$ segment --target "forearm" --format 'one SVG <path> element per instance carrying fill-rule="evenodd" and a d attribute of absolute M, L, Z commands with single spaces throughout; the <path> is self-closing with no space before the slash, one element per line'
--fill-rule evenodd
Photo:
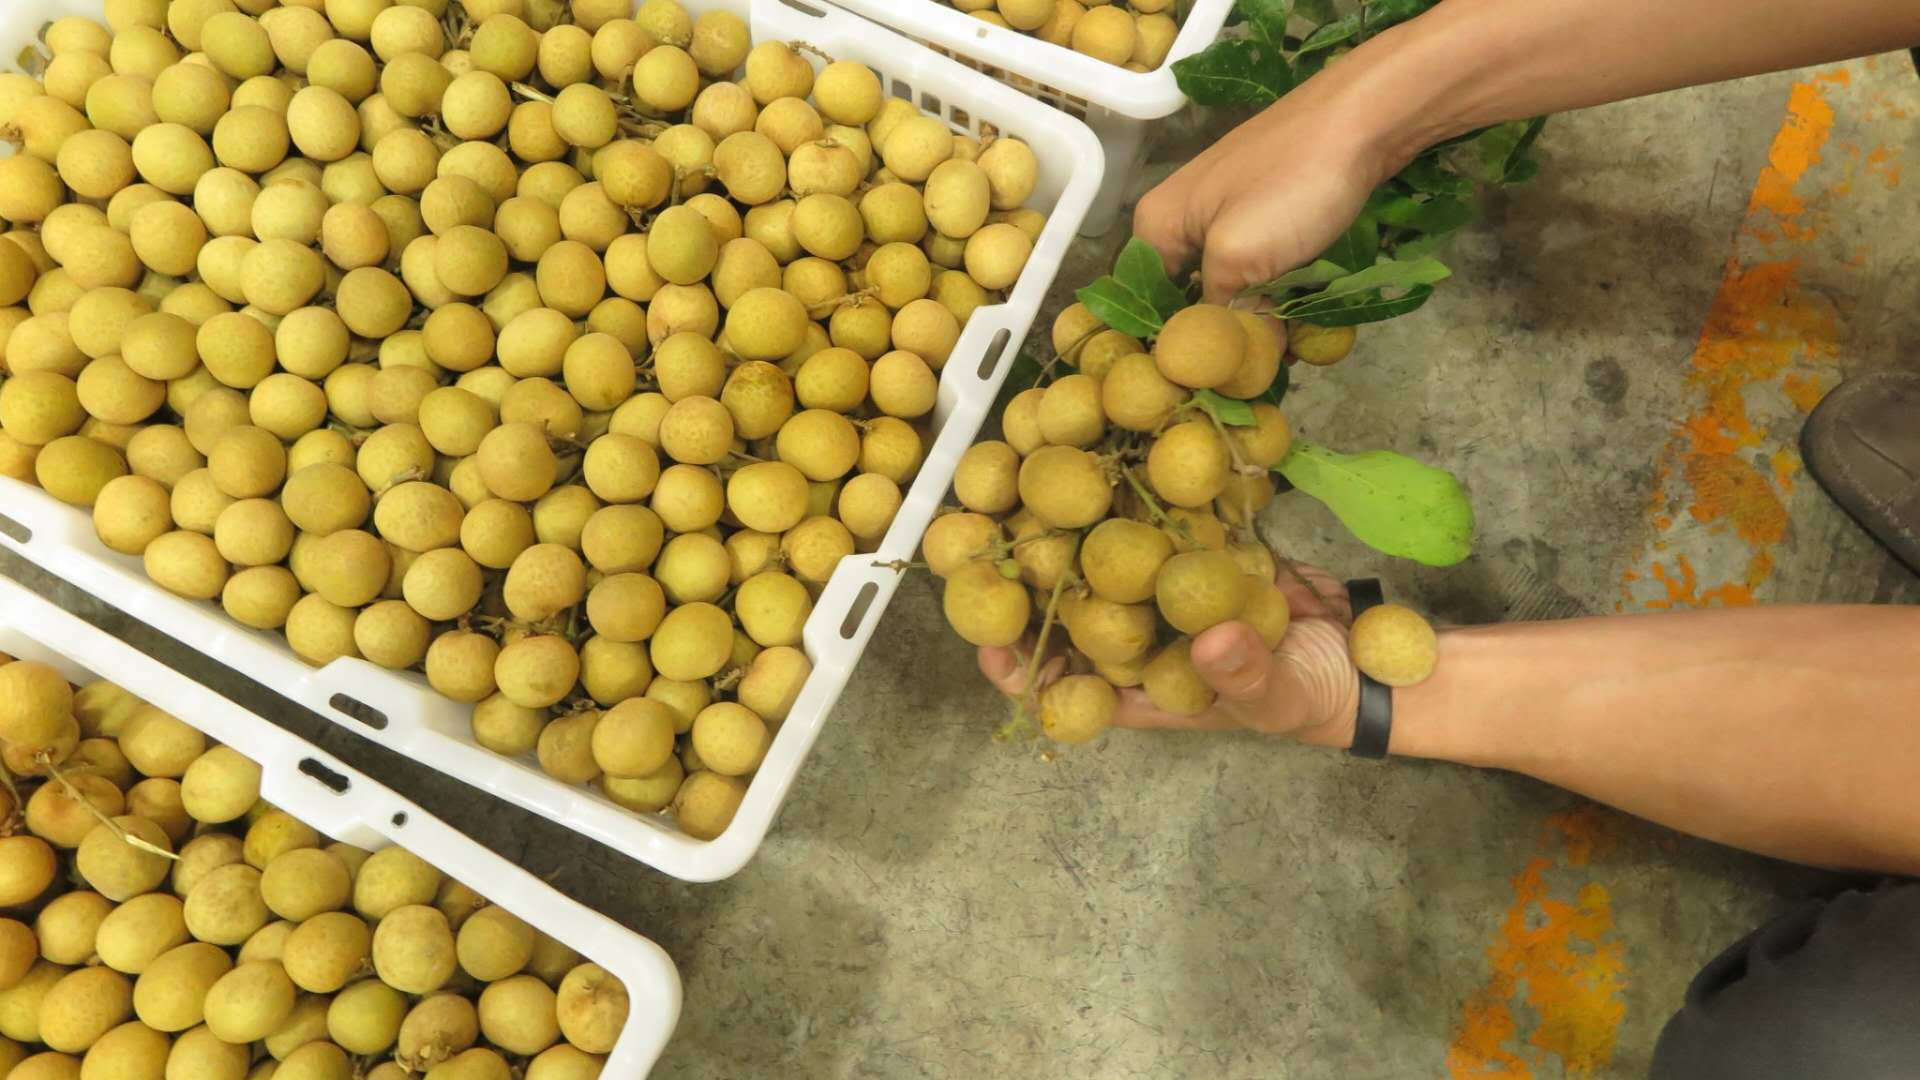
<path fill-rule="evenodd" d="M 1920 4 L 1898 0 L 1680 0 L 1619 0 L 1448 0 L 1421 17 L 1368 41 L 1307 85 L 1337 103 L 1376 135 L 1387 174 L 1429 145 L 1494 123 L 1569 110 L 1684 87 L 1920 45 Z"/>
<path fill-rule="evenodd" d="M 1920 609 L 1888 607 L 1781 607 L 1499 626 L 1443 634 L 1441 668 L 1427 684 L 1397 693 L 1394 752 L 1519 771 L 1688 833 L 1778 857 L 1823 866 L 1920 874 Z"/>

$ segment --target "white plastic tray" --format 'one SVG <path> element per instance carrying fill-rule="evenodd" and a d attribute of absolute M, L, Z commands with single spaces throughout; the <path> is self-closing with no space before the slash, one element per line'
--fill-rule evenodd
<path fill-rule="evenodd" d="M 471 734 L 470 708 L 441 698 L 417 675 L 392 673 L 360 660 L 340 660 L 316 672 L 297 658 L 278 635 L 249 631 L 212 606 L 180 600 L 147 580 L 138 559 L 115 554 L 96 541 L 88 515 L 27 486 L 0 478 L 0 515 L 24 526 L 24 538 L 0 537 L 30 560 L 311 709 L 403 755 L 553 820 L 678 878 L 710 882 L 736 873 L 757 850 L 898 585 L 900 574 L 883 564 L 913 559 L 923 534 L 946 494 L 960 456 L 974 440 L 1100 187 L 1104 164 L 1100 144 L 1086 125 L 909 40 L 843 11 L 780 0 L 682 0 L 691 12 L 728 9 L 749 19 L 755 40 L 803 41 L 836 58 L 863 61 L 881 75 L 887 89 L 975 134 L 987 126 L 1035 146 L 1041 173 L 1032 205 L 1051 215 L 1029 263 L 1006 302 L 975 311 L 943 371 L 927 457 L 878 553 L 844 559 L 817 602 L 802 641 L 815 670 L 770 748 L 730 829 L 710 842 L 681 834 L 668 816 L 633 814 L 586 788 L 559 782 L 542 773 L 531 757 L 509 760 L 476 744 Z M 0 0 L 0 56 L 11 57 L 55 14 L 100 12 L 94 0 Z"/>
<path fill-rule="evenodd" d="M 1173 63 L 1206 49 L 1221 34 L 1235 0 L 1194 0 L 1165 62 L 1152 72 L 1133 72 L 1013 29 L 988 24 L 939 0 L 830 0 L 837 5 L 898 30 L 941 51 L 964 58 L 1030 94 L 1089 123 L 1104 144 L 1107 162 L 1105 183 L 1083 227 L 1088 236 L 1102 235 L 1112 227 L 1137 171 L 1144 162 L 1152 121 L 1174 114 L 1188 103 L 1172 71 Z"/>
<path fill-rule="evenodd" d="M 118 686 L 199 729 L 262 765 L 262 797 L 329 837 L 370 850 L 397 843 L 622 979 L 631 1001 L 629 1020 L 607 1062 L 605 1076 L 644 1076 L 662 1052 L 679 1018 L 683 990 L 674 963 L 658 946 L 576 902 L 391 791 L 317 750 L 311 745 L 4 577 L 0 577 L 0 653 L 51 663 L 77 684 L 104 673 Z"/>

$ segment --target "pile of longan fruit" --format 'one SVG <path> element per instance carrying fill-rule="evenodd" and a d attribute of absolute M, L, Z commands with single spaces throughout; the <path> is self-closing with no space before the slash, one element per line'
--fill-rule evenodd
<path fill-rule="evenodd" d="M 371 852 L 324 838 L 308 825 L 261 801 L 259 765 L 107 681 L 75 688 L 47 664 L 0 656 L 0 729 L 7 779 L 0 801 L 0 1071 L 11 1080 L 407 1080 L 587 1080 L 598 1076 L 628 1017 L 629 997 L 619 979 L 398 846 Z"/>
<path fill-rule="evenodd" d="M 1017 30 L 1053 44 L 1138 73 L 1152 72 L 1162 67 L 1179 33 L 1178 8 L 1174 0 L 945 0 L 954 7 L 988 23 Z"/>
<path fill-rule="evenodd" d="M 345 656 L 423 673 L 435 690 L 473 707 L 473 738 L 641 813 L 672 808 L 684 833 L 706 840 L 726 830 L 773 736 L 810 674 L 801 628 L 840 558 L 878 547 L 922 461 L 943 368 L 971 314 L 1018 281 L 1046 219 L 1026 205 L 1038 184 L 1038 158 L 1020 139 L 965 135 L 895 96 L 860 62 L 812 63 L 788 43 L 751 41 L 744 21 L 720 10 L 695 17 L 668 0 L 241 0 L 106 0 L 106 23 L 66 17 L 46 27 L 44 70 L 0 75 L 0 129 L 19 149 L 0 161 L 0 471 L 91 511 L 99 538 L 177 595 L 216 602 L 247 627 L 283 631 L 295 654 L 316 667 Z"/>
<path fill-rule="evenodd" d="M 1105 325 L 1082 303 L 1062 311 L 1051 330 L 1054 350 L 1073 372 L 1011 398 L 1000 420 L 1004 438 L 971 446 L 959 464 L 952 489 L 960 509 L 935 518 L 923 541 L 923 557 L 944 583 L 944 614 L 961 637 L 978 646 L 1014 647 L 1039 626 L 1046 635 L 1063 630 L 1072 647 L 1069 673 L 1039 693 L 1041 731 L 1055 741 L 1076 745 L 1096 738 L 1110 727 L 1120 688 L 1142 687 L 1157 708 L 1179 715 L 1196 715 L 1211 706 L 1215 694 L 1190 662 L 1191 637 L 1236 619 L 1252 625 L 1271 648 L 1285 636 L 1292 612 L 1276 580 L 1278 563 L 1255 529 L 1255 518 L 1277 495 L 1272 471 L 1292 446 L 1291 428 L 1278 406 L 1261 400 L 1287 358 L 1333 364 L 1352 350 L 1354 331 L 1294 324 L 1291 353 L 1280 324 L 1268 317 L 1212 304 L 1194 305 L 1172 316 L 1151 345 Z M 1229 426 L 1195 400 L 1198 390 L 1250 403 L 1252 425 Z"/>

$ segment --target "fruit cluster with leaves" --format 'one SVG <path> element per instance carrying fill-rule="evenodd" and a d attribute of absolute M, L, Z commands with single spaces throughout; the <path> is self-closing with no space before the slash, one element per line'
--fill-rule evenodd
<path fill-rule="evenodd" d="M 1419 310 L 1451 272 L 1435 255 L 1453 234 L 1477 217 L 1479 187 L 1525 183 L 1537 174 L 1540 165 L 1530 154 L 1546 120 L 1538 118 L 1483 129 L 1428 149 L 1372 194 L 1359 216 L 1334 245 L 1307 266 L 1247 291 L 1272 304 L 1278 315 L 1324 326 L 1342 326 L 1387 320 Z M 1266 107 L 1309 79 L 1345 51 L 1432 8 L 1439 0 L 1370 0 L 1338 6 L 1331 0 L 1237 0 L 1234 30 L 1210 47 L 1172 65 L 1181 88 L 1196 105 Z"/>
<path fill-rule="evenodd" d="M 1472 545 L 1472 508 L 1452 476 L 1392 453 L 1342 454 L 1296 439 L 1281 407 L 1293 362 L 1337 363 L 1353 347 L 1354 330 L 1293 323 L 1291 340 L 1276 320 L 1244 309 L 1190 303 L 1151 247 L 1135 239 L 1123 253 L 1114 272 L 1082 290 L 1053 326 L 1055 361 L 1022 382 L 1001 411 L 1003 439 L 978 443 L 961 459 L 953 484 L 958 510 L 935 519 L 922 546 L 929 568 L 944 581 L 944 614 L 960 636 L 976 646 L 1014 646 L 1039 636 L 1029 653 L 1029 686 L 1055 632 L 1063 631 L 1073 647 L 1069 673 L 1024 706 L 1021 717 L 1036 709 L 1044 734 L 1061 743 L 1084 743 L 1108 729 L 1122 688 L 1140 686 L 1157 708 L 1183 716 L 1211 706 L 1214 694 L 1190 662 L 1191 637 L 1224 622 L 1245 621 L 1275 648 L 1287 631 L 1291 611 L 1276 577 L 1298 571 L 1262 542 L 1255 519 L 1278 495 L 1276 475 L 1328 505 L 1361 539 L 1388 553 L 1444 565 L 1463 560 Z"/>

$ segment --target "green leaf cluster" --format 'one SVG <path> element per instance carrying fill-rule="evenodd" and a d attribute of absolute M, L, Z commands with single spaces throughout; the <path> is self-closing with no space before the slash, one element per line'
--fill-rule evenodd
<path fill-rule="evenodd" d="M 1387 450 L 1347 455 L 1299 440 L 1276 469 L 1297 489 L 1327 505 L 1358 539 L 1387 554 L 1438 566 L 1457 564 L 1471 553 L 1475 525 L 1471 503 L 1456 479 L 1446 472 Z M 1287 318 L 1350 319 L 1389 304 L 1419 304 L 1450 272 L 1437 259 L 1423 256 L 1375 262 L 1357 271 L 1325 257 L 1266 286 Z M 1158 336 L 1168 319 L 1189 305 L 1188 293 L 1169 278 L 1160 255 L 1141 239 L 1131 239 L 1112 271 L 1075 294 L 1103 324 L 1148 342 Z M 1192 396 L 1190 404 L 1224 427 L 1247 427 L 1257 423 L 1252 403 L 1203 389 Z M 1047 369 L 1023 354 L 1005 385 L 996 413 L 1019 391 L 1041 383 Z M 1289 388 L 1291 366 L 1282 365 L 1272 386 L 1259 399 L 1278 405 Z"/>
<path fill-rule="evenodd" d="M 1476 131 L 1428 150 L 1374 192 L 1355 221 L 1327 251 L 1308 266 L 1249 291 L 1272 300 L 1282 316 L 1325 326 L 1348 326 L 1391 319 L 1422 308 L 1448 273 L 1435 257 L 1450 236 L 1477 218 L 1479 186 L 1524 183 L 1538 174 L 1539 164 L 1530 154 L 1546 120 L 1539 118 Z M 1194 102 L 1205 105 L 1267 106 L 1320 71 L 1334 56 L 1432 8 L 1439 0 L 1238 0 L 1232 22 L 1238 29 L 1206 49 L 1173 65 L 1179 84 Z"/>

